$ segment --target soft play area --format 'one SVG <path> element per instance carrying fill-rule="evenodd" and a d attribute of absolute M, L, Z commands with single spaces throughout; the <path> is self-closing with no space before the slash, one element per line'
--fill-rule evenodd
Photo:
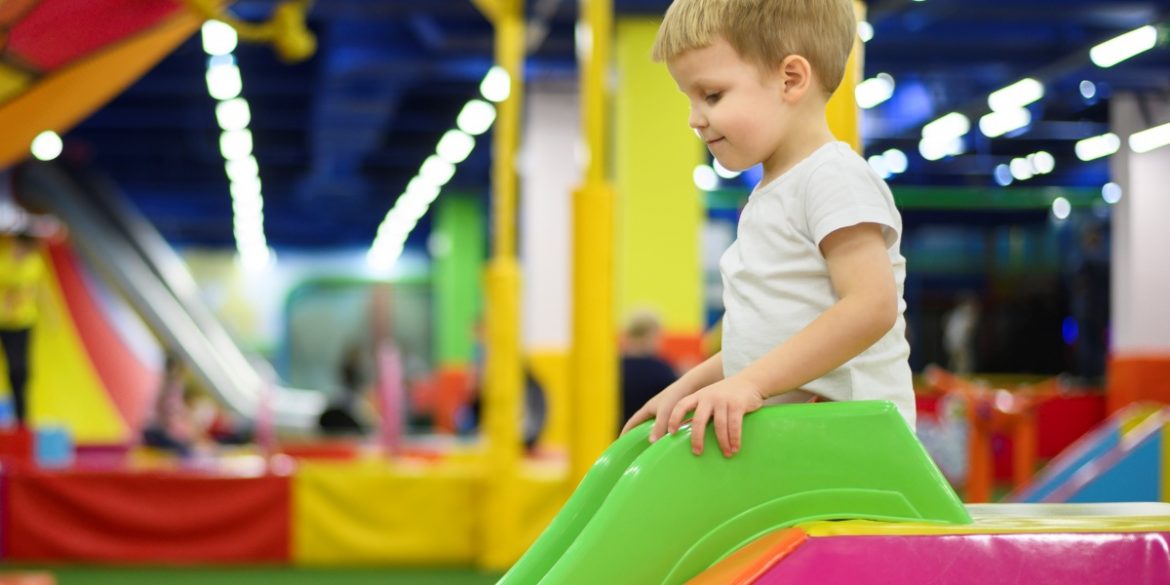
<path fill-rule="evenodd" d="M 912 426 L 888 400 L 815 401 L 762 407 L 743 418 L 743 449 L 723 457 L 713 428 L 693 437 L 689 423 L 652 444 L 650 421 L 618 433 L 644 400 L 721 350 L 725 298 L 719 258 L 736 239 L 762 169 L 731 171 L 715 161 L 687 123 L 688 102 L 650 51 L 669 1 L 447 0 L 0 0 L 0 486 L 0 585 L 262 584 L 736 585 L 921 583 L 1170 584 L 1170 269 L 1165 262 L 1170 204 L 1170 5 L 1165 1 L 854 1 L 859 30 L 842 84 L 827 104 L 828 127 L 888 184 L 899 212 L 905 326 L 918 422 Z"/>

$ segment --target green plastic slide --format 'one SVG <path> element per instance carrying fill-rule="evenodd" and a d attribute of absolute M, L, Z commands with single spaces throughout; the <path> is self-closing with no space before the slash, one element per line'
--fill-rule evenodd
<path fill-rule="evenodd" d="M 502 579 L 499 585 L 614 585 L 681 584 L 762 534 L 812 520 L 862 518 L 881 520 L 971 523 L 970 516 L 891 402 L 848 402 L 786 405 L 765 408 L 745 418 L 741 451 L 731 459 L 723 458 L 710 429 L 702 457 L 691 453 L 689 426 L 650 445 L 648 422 L 615 441 L 596 463 L 543 534 Z"/>

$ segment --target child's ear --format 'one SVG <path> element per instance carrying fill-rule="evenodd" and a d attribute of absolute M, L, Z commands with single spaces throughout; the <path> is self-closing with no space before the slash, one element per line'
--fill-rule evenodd
<path fill-rule="evenodd" d="M 780 72 L 784 81 L 782 90 L 785 100 L 797 101 L 806 93 L 813 83 L 811 66 L 807 59 L 798 55 L 790 55 L 783 60 L 780 65 Z"/>

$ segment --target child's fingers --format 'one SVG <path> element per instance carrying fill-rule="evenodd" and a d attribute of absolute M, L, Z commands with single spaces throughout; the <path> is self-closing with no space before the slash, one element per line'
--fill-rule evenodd
<path fill-rule="evenodd" d="M 725 457 L 729 457 L 732 454 L 731 445 L 728 433 L 728 407 L 724 404 L 719 404 L 714 407 L 714 427 L 717 440 L 721 450 Z"/>
<path fill-rule="evenodd" d="M 703 451 L 706 427 L 712 413 L 711 407 L 709 403 L 704 402 L 697 405 L 692 421 L 691 428 L 691 434 L 692 450 L 695 455 L 701 455 Z"/>
<path fill-rule="evenodd" d="M 694 407 L 695 400 L 692 395 L 681 400 L 675 405 L 668 418 L 667 429 L 669 433 L 675 433 L 682 424 L 683 419 L 688 411 Z"/>
<path fill-rule="evenodd" d="M 644 410 L 640 409 L 628 420 L 621 431 L 620 435 L 623 435 L 649 418 L 649 413 Z"/>
<path fill-rule="evenodd" d="M 737 409 L 732 409 L 728 415 L 728 435 L 732 454 L 736 454 L 740 449 L 742 442 L 742 433 L 743 413 Z"/>
<path fill-rule="evenodd" d="M 650 441 L 651 443 L 655 442 L 662 437 L 666 433 L 669 420 L 669 414 L 660 410 L 655 413 L 655 421 L 650 433 Z"/>

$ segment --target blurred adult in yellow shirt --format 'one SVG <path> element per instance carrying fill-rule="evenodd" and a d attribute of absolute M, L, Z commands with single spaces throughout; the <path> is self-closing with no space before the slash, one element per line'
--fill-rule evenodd
<path fill-rule="evenodd" d="M 27 389 L 30 372 L 30 346 L 32 330 L 37 322 L 45 289 L 46 270 L 37 239 L 27 232 L 0 239 L 0 340 L 8 370 L 8 379 L 17 426 L 24 427 L 27 421 Z"/>

